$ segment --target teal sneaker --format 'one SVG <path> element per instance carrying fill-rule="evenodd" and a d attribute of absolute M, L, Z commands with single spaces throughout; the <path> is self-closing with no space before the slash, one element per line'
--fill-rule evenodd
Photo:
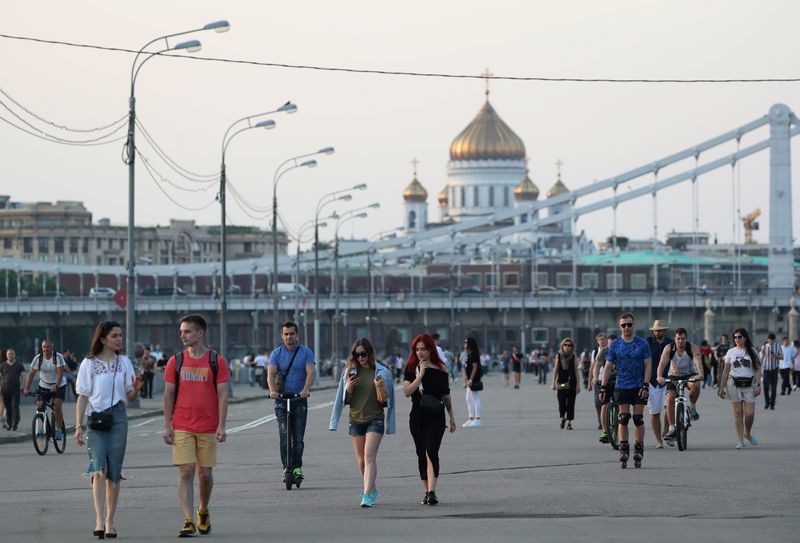
<path fill-rule="evenodd" d="M 369 508 L 373 506 L 374 500 L 372 496 L 372 493 L 366 494 L 362 493 L 361 496 L 361 500 L 360 507 L 365 508 Z"/>
<path fill-rule="evenodd" d="M 370 493 L 369 494 L 370 497 L 372 501 L 372 503 L 376 502 L 380 497 L 381 496 L 379 491 L 376 489 Z"/>

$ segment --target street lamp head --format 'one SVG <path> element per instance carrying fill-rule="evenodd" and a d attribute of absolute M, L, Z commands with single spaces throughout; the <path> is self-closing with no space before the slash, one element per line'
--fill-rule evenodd
<path fill-rule="evenodd" d="M 341 217 L 340 216 L 335 210 L 330 216 L 329 218 L 333 220 L 337 220 Z"/>
<path fill-rule="evenodd" d="M 221 20 L 206 24 L 203 28 L 203 30 L 214 30 L 218 33 L 222 33 L 226 32 L 230 30 L 230 25 L 228 21 L 224 20 Z"/>
<path fill-rule="evenodd" d="M 271 120 L 266 120 L 256 123 L 255 128 L 259 128 L 272 129 L 276 127 L 276 123 L 275 121 L 270 119 Z"/>
<path fill-rule="evenodd" d="M 366 212 L 362 212 L 355 215 L 355 218 L 365 218 L 367 217 L 367 213 Z"/>
<path fill-rule="evenodd" d="M 318 151 L 319 154 L 332 155 L 335 151 L 334 147 L 329 146 L 324 148 L 323 148 Z"/>
<path fill-rule="evenodd" d="M 337 200 L 346 201 L 351 201 L 352 199 L 352 195 L 350 194 L 346 194 L 338 197 Z"/>
<path fill-rule="evenodd" d="M 173 49 L 176 50 L 185 50 L 190 53 L 198 52 L 201 48 L 201 42 L 197 40 L 187 40 L 189 41 L 182 42 L 176 45 Z"/>
<path fill-rule="evenodd" d="M 380 207 L 380 203 L 376 203 L 378 202 L 371 204 L 368 207 L 372 209 L 378 209 Z"/>
<path fill-rule="evenodd" d="M 323 222 L 319 222 L 317 226 L 320 228 L 322 228 L 327 227 L 328 223 L 324 221 Z"/>
<path fill-rule="evenodd" d="M 367 188 L 367 184 L 365 183 L 360 183 L 362 184 L 358 184 L 352 187 L 352 190 L 364 190 Z"/>
<path fill-rule="evenodd" d="M 303 162 L 298 166 L 303 167 L 313 168 L 317 166 L 317 161 L 312 159 L 313 160 L 308 160 Z"/>
<path fill-rule="evenodd" d="M 296 104 L 292 103 L 291 101 L 287 101 L 286 103 L 279 107 L 276 111 L 277 112 L 284 112 L 288 114 L 296 113 L 298 108 Z"/>

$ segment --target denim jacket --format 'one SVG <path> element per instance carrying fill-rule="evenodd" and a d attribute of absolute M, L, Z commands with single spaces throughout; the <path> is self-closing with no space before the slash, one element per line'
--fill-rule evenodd
<path fill-rule="evenodd" d="M 388 391 L 386 423 L 386 434 L 395 434 L 395 414 L 394 410 L 395 406 L 393 377 L 389 369 L 376 361 L 376 376 L 382 376 L 387 387 Z M 336 431 L 345 403 L 345 380 L 348 374 L 344 371 L 339 383 L 329 425 L 329 430 Z"/>

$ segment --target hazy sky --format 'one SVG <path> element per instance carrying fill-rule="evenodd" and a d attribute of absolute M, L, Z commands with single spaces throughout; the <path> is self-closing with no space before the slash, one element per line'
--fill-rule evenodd
<path fill-rule="evenodd" d="M 657 78 L 729 78 L 800 77 L 800 62 L 795 45 L 800 4 L 792 1 L 525 1 L 287 2 L 141 1 L 134 3 L 52 0 L 8 3 L 0 21 L 0 33 L 133 49 L 160 35 L 190 29 L 218 19 L 230 20 L 229 33 L 199 32 L 203 56 L 280 63 L 408 71 L 479 74 L 488 67 L 495 75 L 564 77 Z M 365 221 L 352 221 L 340 230 L 346 235 L 371 236 L 402 224 L 401 192 L 411 179 L 411 159 L 419 159 L 419 179 L 429 192 L 429 219 L 439 219 L 435 196 L 445 184 L 449 144 L 479 110 L 484 98 L 483 81 L 348 74 L 154 57 L 143 68 L 136 87 L 138 116 L 159 144 L 183 167 L 199 173 L 213 173 L 219 169 L 221 139 L 228 125 L 239 117 L 275 108 L 290 98 L 300 106 L 297 115 L 276 115 L 277 130 L 242 133 L 230 146 L 227 157 L 229 177 L 238 192 L 257 208 L 269 209 L 274 168 L 284 159 L 332 144 L 337 154 L 320 158 L 317 169 L 289 171 L 279 185 L 279 209 L 293 231 L 310 218 L 321 193 L 365 181 L 370 189 L 337 211 L 379 201 L 382 207 Z M 525 142 L 533 181 L 545 192 L 555 182 L 555 160 L 563 160 L 563 180 L 571 189 L 647 164 L 760 117 L 777 101 L 800 111 L 800 83 L 678 85 L 558 83 L 497 81 L 491 84 L 491 100 L 498 113 Z M 92 128 L 125 116 L 132 54 L 0 39 L 1 88 L 43 118 L 71 127 Z M 121 161 L 122 143 L 82 148 L 43 142 L 0 122 L 1 192 L 18 201 L 83 200 L 96 219 L 107 216 L 116 224 L 127 224 L 127 169 Z M 181 209 L 162 195 L 139 161 L 137 171 L 137 224 L 166 224 L 169 218 L 193 218 L 204 224 L 219 223 L 218 204 L 197 213 Z M 729 168 L 699 179 L 702 208 L 700 227 L 727 242 L 732 237 L 731 172 Z M 742 213 L 758 207 L 768 214 L 768 155 L 763 153 L 741 163 Z M 691 230 L 691 190 L 688 183 L 659 194 L 659 233 Z M 618 231 L 635 239 L 652 236 L 650 198 L 619 207 Z M 610 210 L 582 217 L 577 225 L 597 241 L 611 232 Z M 218 187 L 187 193 L 165 184 L 166 191 L 188 208 L 210 204 Z M 199 188 L 162 165 L 140 135 L 136 143 L 170 181 L 183 187 Z M 232 224 L 269 224 L 244 214 L 229 195 L 228 212 Z M 795 235 L 799 229 L 797 143 L 792 144 Z M 757 239 L 767 240 L 769 222 L 765 216 Z M 743 145 L 766 138 L 766 129 L 742 141 Z M 708 157 L 735 150 L 732 144 Z"/>

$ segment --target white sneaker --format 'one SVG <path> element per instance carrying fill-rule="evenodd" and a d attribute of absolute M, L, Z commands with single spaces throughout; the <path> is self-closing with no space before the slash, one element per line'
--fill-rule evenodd
<path fill-rule="evenodd" d="M 481 423 L 480 419 L 474 419 L 471 424 L 470 427 L 481 427 Z"/>
<path fill-rule="evenodd" d="M 469 420 L 462 424 L 462 427 L 466 428 L 472 426 L 474 421 L 473 419 L 469 419 Z"/>

